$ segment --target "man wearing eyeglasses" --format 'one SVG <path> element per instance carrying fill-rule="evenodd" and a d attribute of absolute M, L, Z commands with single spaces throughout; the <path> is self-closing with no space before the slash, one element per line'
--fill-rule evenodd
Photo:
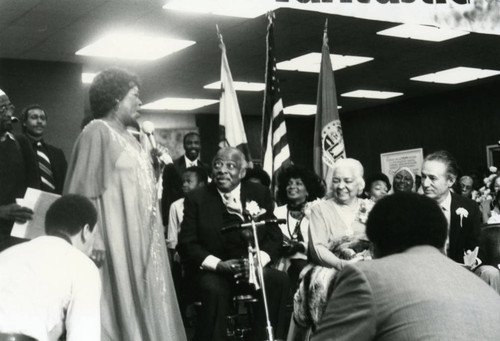
<path fill-rule="evenodd" d="M 32 149 L 26 137 L 15 135 L 11 133 L 13 122 L 18 121 L 13 115 L 15 108 L 6 93 L 0 90 L 0 251 L 10 246 L 19 242 L 20 240 L 10 237 L 10 234 L 14 221 L 23 222 L 32 218 L 33 213 L 31 209 L 16 204 L 16 198 L 23 198 L 27 187 L 33 187 L 37 188 L 35 157 Z"/>

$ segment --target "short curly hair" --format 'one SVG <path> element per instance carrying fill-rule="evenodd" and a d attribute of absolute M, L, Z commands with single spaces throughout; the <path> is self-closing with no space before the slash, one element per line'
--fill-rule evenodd
<path fill-rule="evenodd" d="M 425 196 L 409 192 L 402 192 L 387 196 L 378 201 L 370 212 L 368 218 L 366 226 L 366 233 L 368 238 L 374 245 L 375 257 L 380 258 L 389 255 L 402 252 L 414 246 L 423 245 L 429 245 L 439 249 L 443 249 L 447 235 L 447 221 L 442 211 L 435 201 Z"/>
<path fill-rule="evenodd" d="M 391 184 L 387 176 L 383 173 L 373 173 L 366 177 L 365 184 L 364 192 L 370 192 L 372 184 L 377 181 L 382 181 L 386 184 L 387 188 L 387 192 L 391 190 Z"/>
<path fill-rule="evenodd" d="M 278 175 L 277 180 L 278 184 L 277 197 L 277 201 L 281 203 L 287 203 L 287 193 L 286 188 L 290 179 L 301 179 L 305 186 L 308 193 L 307 201 L 312 201 L 318 198 L 322 198 L 325 194 L 325 187 L 320 177 L 312 171 L 308 169 L 298 166 L 293 165 L 283 169 Z"/>
<path fill-rule="evenodd" d="M 121 68 L 113 67 L 100 72 L 94 79 L 89 89 L 89 97 L 92 114 L 94 118 L 101 118 L 107 115 L 117 103 L 121 101 L 134 86 L 140 87 L 140 82 L 137 76 Z"/>

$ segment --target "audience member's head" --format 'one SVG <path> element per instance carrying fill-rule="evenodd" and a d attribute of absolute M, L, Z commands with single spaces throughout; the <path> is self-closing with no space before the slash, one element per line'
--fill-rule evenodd
<path fill-rule="evenodd" d="M 458 173 L 458 166 L 456 161 L 450 153 L 446 151 L 437 151 L 425 157 L 422 167 L 422 186 L 424 195 L 440 203 L 445 200 L 456 180 Z"/>
<path fill-rule="evenodd" d="M 268 174 L 267 172 L 260 168 L 254 168 L 256 167 L 252 168 L 248 168 L 246 172 L 246 174 L 243 180 L 241 181 L 245 182 L 247 181 L 261 184 L 266 187 L 270 187 L 271 183 L 271 179 Z"/>
<path fill-rule="evenodd" d="M 89 256 L 92 249 L 94 228 L 97 222 L 97 211 L 93 205 L 87 198 L 80 195 L 72 194 L 68 194 L 57 199 L 50 207 L 47 212 L 45 219 L 45 231 L 47 235 L 63 237 L 73 241 L 73 245 Z"/>
<path fill-rule="evenodd" d="M 411 169 L 407 167 L 401 167 L 394 173 L 393 182 L 393 187 L 394 193 L 403 192 L 409 192 L 413 191 L 414 186 L 415 182 L 415 176 Z"/>
<path fill-rule="evenodd" d="M 309 202 L 322 197 L 325 195 L 325 190 L 321 178 L 312 171 L 298 166 L 289 166 L 280 172 L 277 179 L 278 184 L 277 197 L 278 202 L 298 205 L 305 202 Z"/>
<path fill-rule="evenodd" d="M 26 107 L 22 110 L 22 114 L 21 118 L 22 128 L 22 132 L 37 140 L 42 138 L 46 127 L 48 117 L 46 112 L 43 107 L 37 104 L 33 104 Z"/>
<path fill-rule="evenodd" d="M 471 198 L 473 189 L 474 182 L 473 178 L 467 175 L 463 175 L 459 180 L 460 190 L 460 194 L 465 197 L 470 198 Z"/>
<path fill-rule="evenodd" d="M 402 252 L 412 247 L 422 245 L 429 245 L 439 249 L 443 249 L 447 234 L 447 222 L 443 213 L 435 201 L 424 196 L 409 192 L 402 192 L 387 196 L 378 201 L 370 212 L 367 223 L 366 232 L 367 236 L 374 245 L 374 255 L 378 258 Z"/>
<path fill-rule="evenodd" d="M 492 180 L 489 187 L 490 191 L 490 193 L 495 193 L 500 191 L 500 175 L 496 175 Z"/>
<path fill-rule="evenodd" d="M 192 161 L 196 160 L 199 156 L 201 149 L 201 142 L 200 135 L 196 132 L 188 132 L 184 137 L 183 142 L 183 146 L 185 151 L 185 155 L 188 159 Z"/>
<path fill-rule="evenodd" d="M 232 147 L 228 147 L 219 149 L 212 162 L 212 178 L 217 188 L 224 193 L 230 192 L 238 186 L 246 174 L 247 164 L 245 156 L 240 149 Z"/>
<path fill-rule="evenodd" d="M 11 102 L 9 98 L 5 92 L 0 89 L 0 134 L 11 131 L 12 129 L 12 122 L 18 119 L 13 116 L 15 107 Z"/>
<path fill-rule="evenodd" d="M 365 183 L 364 193 L 366 197 L 376 202 L 383 197 L 390 191 L 391 187 L 390 181 L 386 175 L 382 173 L 375 173 L 366 177 Z"/>
<path fill-rule="evenodd" d="M 197 166 L 187 168 L 182 175 L 182 185 L 181 189 L 185 195 L 195 189 L 206 185 L 208 181 L 208 176 L 204 168 Z"/>
<path fill-rule="evenodd" d="M 350 203 L 358 196 L 362 194 L 365 184 L 363 177 L 364 171 L 362 164 L 357 160 L 350 158 L 346 158 L 336 161 L 332 169 L 333 174 L 331 187 L 328 196 L 334 199 L 338 204 L 345 205 Z"/>
<path fill-rule="evenodd" d="M 109 114 L 126 96 L 132 88 L 141 86 L 138 77 L 122 69 L 114 67 L 103 71 L 97 74 L 89 88 L 89 93 L 90 105 L 93 117 L 94 118 L 102 118 Z"/>

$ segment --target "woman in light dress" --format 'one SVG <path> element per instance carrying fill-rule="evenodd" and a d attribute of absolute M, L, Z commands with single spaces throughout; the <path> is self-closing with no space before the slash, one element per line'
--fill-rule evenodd
<path fill-rule="evenodd" d="M 312 262 L 318 265 L 339 270 L 348 262 L 356 261 L 370 257 L 369 249 L 370 245 L 365 234 L 365 225 L 369 211 L 374 204 L 371 200 L 359 198 L 365 186 L 363 178 L 363 167 L 359 161 L 347 158 L 337 161 L 334 165 L 330 192 L 327 199 L 313 206 L 311 210 L 309 236 L 309 254 Z"/>
<path fill-rule="evenodd" d="M 95 119 L 86 126 L 75 143 L 65 183 L 65 193 L 76 193 L 88 197 L 98 209 L 98 222 L 94 257 L 97 262 L 104 260 L 100 269 L 103 288 L 101 302 L 102 340 L 117 341 L 141 341 L 186 340 L 185 333 L 173 286 L 163 233 L 163 227 L 158 206 L 158 185 L 154 167 L 159 164 L 138 140 L 126 128 L 138 126 L 137 119 L 140 106 L 138 78 L 122 69 L 113 68 L 101 72 L 95 78 L 89 90 L 91 110 Z"/>

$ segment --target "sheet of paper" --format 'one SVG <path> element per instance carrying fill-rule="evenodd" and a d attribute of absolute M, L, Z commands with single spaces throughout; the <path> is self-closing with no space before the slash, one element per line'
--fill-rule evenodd
<path fill-rule="evenodd" d="M 36 189 L 28 188 L 23 199 L 17 199 L 16 202 L 20 205 L 30 208 L 34 211 L 33 219 L 23 224 L 15 223 L 10 236 L 26 239 L 32 239 L 45 234 L 44 227 L 44 223 L 47 210 L 50 206 L 60 195 L 46 192 Z"/>

